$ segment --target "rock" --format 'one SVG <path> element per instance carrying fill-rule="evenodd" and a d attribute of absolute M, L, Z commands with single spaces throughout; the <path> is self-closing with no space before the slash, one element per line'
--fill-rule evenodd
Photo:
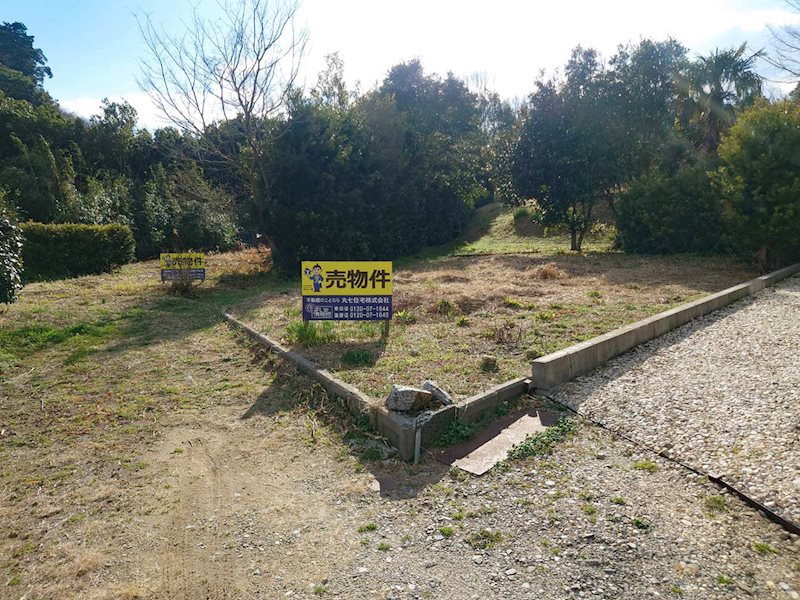
<path fill-rule="evenodd" d="M 399 488 L 391 495 L 396 498 L 401 499 L 409 499 L 417 497 L 417 490 L 413 486 L 407 485 Z"/>
<path fill-rule="evenodd" d="M 393 410 L 401 412 L 418 412 L 429 408 L 433 397 L 432 393 L 429 391 L 407 386 L 393 385 L 392 389 L 386 401 L 386 406 L 389 410 Z"/>
<path fill-rule="evenodd" d="M 426 380 L 422 385 L 422 389 L 431 392 L 434 398 L 440 402 L 443 406 L 452 405 L 453 401 L 452 397 L 435 382 L 431 380 Z"/>

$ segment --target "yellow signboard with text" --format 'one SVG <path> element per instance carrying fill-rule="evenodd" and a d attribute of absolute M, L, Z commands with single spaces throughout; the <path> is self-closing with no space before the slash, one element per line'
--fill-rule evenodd
<path fill-rule="evenodd" d="M 201 253 L 163 253 L 160 255 L 161 269 L 205 269 L 205 254 Z"/>
<path fill-rule="evenodd" d="M 388 323 L 392 317 L 392 300 L 393 280 L 392 263 L 388 261 L 303 261 L 301 266 L 302 288 L 302 312 L 304 320 L 380 320 Z"/>
<path fill-rule="evenodd" d="M 392 295 L 393 284 L 392 261 L 303 261 L 301 266 L 302 272 L 302 296 L 309 296 L 320 295 L 331 296 L 359 296 Z"/>
<path fill-rule="evenodd" d="M 185 277 L 192 280 L 205 280 L 205 254 L 201 253 L 163 253 L 160 255 L 161 277 L 161 281 L 171 281 Z"/>

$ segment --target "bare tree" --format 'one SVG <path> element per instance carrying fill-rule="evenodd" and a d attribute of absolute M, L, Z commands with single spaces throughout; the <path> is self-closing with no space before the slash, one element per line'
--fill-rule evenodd
<path fill-rule="evenodd" d="M 769 29 L 772 37 L 773 47 L 771 55 L 765 58 L 768 62 L 788 75 L 788 79 L 796 82 L 800 80 L 800 26 L 794 25 L 789 25 L 779 28 L 770 26 Z M 785 0 L 786 4 L 796 11 L 800 13 L 800 0 Z"/>
<path fill-rule="evenodd" d="M 141 61 L 140 88 L 148 93 L 163 116 L 180 130 L 196 138 L 213 159 L 238 171 L 247 179 L 258 225 L 263 225 L 265 206 L 270 200 L 270 179 L 266 168 L 265 153 L 271 138 L 277 134 L 275 123 L 284 113 L 295 83 L 307 40 L 307 31 L 295 29 L 294 21 L 299 5 L 295 0 L 223 0 L 220 4 L 222 17 L 212 20 L 205 18 L 195 8 L 184 32 L 175 36 L 154 25 L 149 14 L 137 18 L 149 55 Z"/>

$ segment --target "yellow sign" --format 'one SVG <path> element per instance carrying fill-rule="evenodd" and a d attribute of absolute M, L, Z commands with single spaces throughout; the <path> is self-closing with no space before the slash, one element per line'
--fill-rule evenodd
<path fill-rule="evenodd" d="M 302 296 L 366 296 L 391 295 L 393 280 L 392 261 L 303 261 L 301 266 L 302 278 Z"/>
<path fill-rule="evenodd" d="M 161 269 L 205 269 L 205 255 L 202 253 L 163 253 L 160 255 Z"/>
<path fill-rule="evenodd" d="M 162 282 L 167 281 L 181 280 L 187 278 L 194 280 L 205 281 L 205 255 L 202 253 L 163 253 L 160 255 L 161 271 L 161 278 Z"/>

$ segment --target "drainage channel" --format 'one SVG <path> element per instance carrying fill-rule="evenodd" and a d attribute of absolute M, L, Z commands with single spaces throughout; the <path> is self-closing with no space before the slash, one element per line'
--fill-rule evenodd
<path fill-rule="evenodd" d="M 790 533 L 800 535 L 800 525 L 776 513 L 758 501 L 720 477 L 704 471 L 695 467 L 637 440 L 622 432 L 612 429 L 600 421 L 581 413 L 564 403 L 537 389 L 536 395 L 543 397 L 562 407 L 581 418 L 627 441 L 636 446 L 653 453 L 669 461 L 678 465 L 691 472 L 704 477 L 735 495 L 746 504 L 760 512 L 770 520 L 779 525 Z"/>

